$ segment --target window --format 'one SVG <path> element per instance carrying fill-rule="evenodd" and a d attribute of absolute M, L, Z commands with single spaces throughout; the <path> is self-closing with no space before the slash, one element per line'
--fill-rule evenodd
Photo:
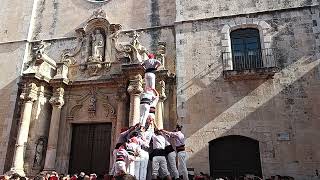
<path fill-rule="evenodd" d="M 251 28 L 247 28 L 245 29 L 240 29 L 233 31 L 230 33 L 231 43 L 231 47 L 232 53 L 231 51 L 232 58 L 233 70 L 239 70 L 254 69 L 263 67 L 262 56 L 262 54 L 260 42 L 260 37 L 258 29 Z"/>

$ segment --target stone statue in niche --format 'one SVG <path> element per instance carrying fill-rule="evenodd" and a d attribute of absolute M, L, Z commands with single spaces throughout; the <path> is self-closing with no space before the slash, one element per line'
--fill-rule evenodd
<path fill-rule="evenodd" d="M 45 137 L 40 137 L 37 142 L 36 145 L 34 160 L 33 167 L 39 168 L 43 165 L 42 164 L 44 158 L 46 147 L 46 145 L 47 141 Z"/>
<path fill-rule="evenodd" d="M 102 62 L 104 57 L 105 45 L 105 41 L 104 37 L 99 29 L 98 29 L 94 31 L 96 32 L 94 33 L 92 33 L 92 55 L 90 59 L 88 60 L 93 61 L 97 61 Z"/>

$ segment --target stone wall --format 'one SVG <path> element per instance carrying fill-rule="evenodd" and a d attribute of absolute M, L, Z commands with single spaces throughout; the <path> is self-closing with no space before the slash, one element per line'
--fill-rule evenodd
<path fill-rule="evenodd" d="M 281 0 L 277 1 L 271 0 L 258 1 L 248 0 L 239 1 L 235 0 L 230 0 L 226 1 L 222 0 L 217 0 L 209 1 L 205 0 L 201 1 L 185 0 L 177 0 L 176 3 L 177 8 L 176 9 L 177 13 L 176 17 L 176 21 L 184 21 L 202 19 L 208 18 L 229 16 L 243 14 L 248 14 L 253 13 L 270 11 L 287 9 L 303 7 L 308 6 L 318 5 L 318 0 L 296 0 L 292 1 L 286 0 Z"/>
<path fill-rule="evenodd" d="M 317 24 L 311 19 L 319 14 L 317 8 L 307 7 L 293 10 L 265 12 L 257 14 L 243 15 L 207 20 L 186 22 L 177 24 L 176 29 L 177 71 L 177 105 L 178 121 L 182 123 L 187 137 L 187 144 L 189 155 L 188 167 L 193 167 L 197 172 L 201 171 L 209 173 L 209 152 L 208 143 L 215 138 L 230 135 L 241 135 L 253 138 L 259 141 L 263 175 L 267 177 L 276 174 L 293 176 L 298 179 L 305 179 L 313 175 L 320 162 L 320 155 L 317 150 L 319 145 L 316 141 L 320 136 L 318 129 L 320 125 L 316 109 L 319 97 L 316 92 L 319 87 L 319 61 L 316 57 L 319 49 Z M 223 78 L 221 52 L 228 50 L 228 38 L 225 30 L 228 26 L 229 32 L 234 28 L 249 27 L 254 24 L 260 31 L 262 43 L 268 41 L 270 48 L 276 48 L 280 68 L 280 72 L 275 74 L 274 79 L 265 79 L 228 81 Z M 277 137 L 279 133 L 290 133 L 290 141 L 279 141 Z"/>
<path fill-rule="evenodd" d="M 175 17 L 175 7 L 167 0 L 156 0 L 148 1 L 144 0 L 136 1 L 110 1 L 103 3 L 97 3 L 87 2 L 86 0 L 64 1 L 60 1 L 56 0 L 52 1 L 38 0 L 36 6 L 36 12 L 33 39 L 51 39 L 74 36 L 74 30 L 81 26 L 89 17 L 95 9 L 102 9 L 106 12 L 108 20 L 112 23 L 118 23 L 122 25 L 124 30 L 137 29 L 141 29 L 148 28 L 152 26 L 157 26 L 172 25 Z"/>
<path fill-rule="evenodd" d="M 2 0 L 1 2 L 0 19 L 1 17 L 0 28 L 0 43 L 8 42 L 19 41 L 27 39 L 31 17 L 33 4 L 33 1 L 24 1 L 22 2 L 18 1 Z"/>

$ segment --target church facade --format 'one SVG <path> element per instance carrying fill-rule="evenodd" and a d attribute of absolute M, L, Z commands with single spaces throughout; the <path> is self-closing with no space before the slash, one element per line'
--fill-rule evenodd
<path fill-rule="evenodd" d="M 23 2 L 2 0 L 0 15 L 2 19 L 0 29 L 0 133 L 0 171 L 4 173 L 12 170 L 31 177 L 42 171 L 55 171 L 66 174 L 82 171 L 104 174 L 110 170 L 112 159 L 111 153 L 121 129 L 136 124 L 139 117 L 140 95 L 144 87 L 143 70 L 140 65 L 150 52 L 163 64 L 156 73 L 160 98 L 156 113 L 156 123 L 158 127 L 172 130 L 177 123 L 182 124 L 185 135 L 188 155 L 188 168 L 196 173 L 205 172 L 216 178 L 223 177 L 237 178 L 249 174 L 267 178 L 276 175 L 291 176 L 297 179 L 309 179 L 315 176 L 320 169 L 319 139 L 320 135 L 319 103 L 320 21 L 319 1 L 314 0 L 276 1 L 257 1 L 245 0 L 240 2 L 235 0 L 226 1 L 156 0 L 119 1 L 115 0 L 84 0 L 62 1 L 28 0 Z"/>

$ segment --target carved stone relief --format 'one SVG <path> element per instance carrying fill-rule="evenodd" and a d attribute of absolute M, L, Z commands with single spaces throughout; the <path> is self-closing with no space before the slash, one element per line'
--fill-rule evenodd
<path fill-rule="evenodd" d="M 88 118 L 91 119 L 104 118 L 101 120 L 111 118 L 117 117 L 116 116 L 115 108 L 114 108 L 109 101 L 109 96 L 111 95 L 107 95 L 101 92 L 97 89 L 95 88 L 91 88 L 86 94 L 75 100 L 76 103 L 72 106 L 71 106 L 67 116 L 67 120 L 70 121 L 74 121 L 77 119 L 73 119 L 80 113 L 83 114 L 85 109 Z M 102 113 L 104 117 L 96 117 L 99 116 L 97 113 L 101 114 Z M 104 112 L 98 112 L 99 111 L 103 110 L 102 111 Z M 100 109 L 98 108 L 101 107 Z"/>
<path fill-rule="evenodd" d="M 119 43 L 116 38 L 115 41 L 115 47 L 117 52 L 116 54 L 116 58 L 123 63 L 140 63 L 147 59 L 148 52 L 146 48 L 143 46 L 141 44 L 138 39 L 139 35 L 140 34 L 135 31 L 132 31 L 134 32 L 128 34 L 129 36 L 132 40 L 128 43 Z"/>
<path fill-rule="evenodd" d="M 47 138 L 43 136 L 41 137 L 37 140 L 36 145 L 34 159 L 33 164 L 33 168 L 41 168 L 44 162 L 44 158 L 46 150 L 47 144 Z"/>
<path fill-rule="evenodd" d="M 30 59 L 25 65 L 25 70 L 23 71 L 23 75 L 26 76 L 31 77 L 48 82 L 52 79 L 54 74 L 56 70 L 56 62 L 52 59 L 46 54 L 44 53 L 45 49 L 49 44 L 42 41 L 38 42 L 35 42 L 31 44 L 31 55 Z"/>
<path fill-rule="evenodd" d="M 138 39 L 141 32 L 137 32 L 135 31 L 127 33 L 122 33 L 120 24 L 112 24 L 107 20 L 105 11 L 101 10 L 94 11 L 91 17 L 83 27 L 77 29 L 76 31 L 78 42 L 75 48 L 64 50 L 61 60 L 57 65 L 57 78 L 59 77 L 64 79 L 68 79 L 72 81 L 81 81 L 90 78 L 94 78 L 107 77 L 104 75 L 117 74 L 121 73 L 121 64 L 128 63 L 130 64 L 135 63 L 140 63 L 148 58 L 148 50 L 142 45 Z M 163 42 L 160 46 L 156 56 L 164 62 L 165 45 Z M 119 35 L 126 36 L 130 38 L 129 42 L 119 42 Z"/>

